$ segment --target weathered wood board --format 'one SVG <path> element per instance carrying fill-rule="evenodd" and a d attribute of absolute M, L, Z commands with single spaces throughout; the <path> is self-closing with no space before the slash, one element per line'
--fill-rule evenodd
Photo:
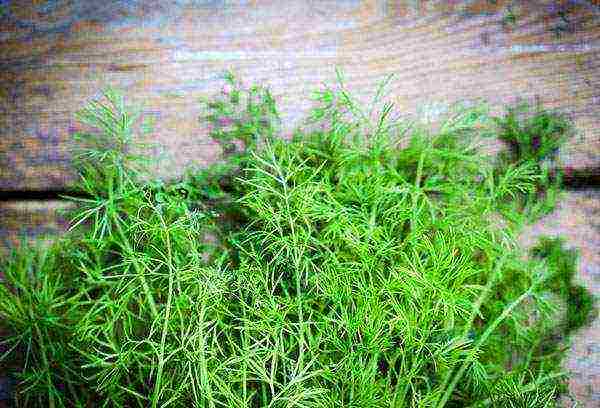
<path fill-rule="evenodd" d="M 218 154 L 218 149 L 206 136 L 206 128 L 198 121 L 200 96 L 218 92 L 223 71 L 231 69 L 247 82 L 268 84 L 279 101 L 289 129 L 309 107 L 304 98 L 323 82 L 334 82 L 336 65 L 345 72 L 348 87 L 362 97 L 388 74 L 396 75 L 389 92 L 399 111 L 410 114 L 425 103 L 440 113 L 450 102 L 485 100 L 498 107 L 522 97 L 571 113 L 581 134 L 564 152 L 570 166 L 597 167 L 600 149 L 600 9 L 598 1 L 465 1 L 342 0 L 338 1 L 247 0 L 81 1 L 0 1 L 0 191 L 63 189 L 74 176 L 70 163 L 69 137 L 77 128 L 72 114 L 108 85 L 124 89 L 132 103 L 143 103 L 145 115 L 155 118 L 154 138 L 171 158 L 155 168 L 161 176 L 176 176 L 189 163 L 208 163 Z"/>
<path fill-rule="evenodd" d="M 20 200 L 8 201 L 0 201 L 0 257 L 8 248 L 17 247 L 25 240 L 25 242 L 33 242 L 44 241 L 48 243 L 56 239 L 57 236 L 63 234 L 68 229 L 69 223 L 69 217 L 66 213 L 69 209 L 74 208 L 71 202 L 60 200 Z"/>
<path fill-rule="evenodd" d="M 224 70 L 231 69 L 247 83 L 257 82 L 270 86 L 283 112 L 285 131 L 291 131 L 310 106 L 305 97 L 324 82 L 333 83 L 337 66 L 345 73 L 347 87 L 363 100 L 386 75 L 396 74 L 389 90 L 398 110 L 410 116 L 426 104 L 431 115 L 443 114 L 447 106 L 458 101 L 471 102 L 485 100 L 497 108 L 524 98 L 571 114 L 581 134 L 562 152 L 566 167 L 598 169 L 600 162 L 600 1 L 489 0 L 449 1 L 389 0 L 115 0 L 44 0 L 40 1 L 0 0 L 0 195 L 7 192 L 65 190 L 75 177 L 71 162 L 71 135 L 79 128 L 72 114 L 108 86 L 122 88 L 131 103 L 144 105 L 144 115 L 155 120 L 152 136 L 169 158 L 156 164 L 156 174 L 175 178 L 189 164 L 204 165 L 218 158 L 219 147 L 207 138 L 207 127 L 199 121 L 199 98 L 219 91 Z M 563 234 L 583 251 L 579 276 L 596 294 L 600 294 L 600 227 L 597 223 L 600 200 L 597 193 L 571 192 L 558 211 L 535 226 L 524 237 L 525 243 L 538 233 Z M 20 233 L 28 237 L 59 235 L 68 226 L 61 214 L 70 204 L 58 200 L 12 201 L 0 201 L 0 239 L 16 244 Z M 566 367 L 574 372 L 571 389 L 588 406 L 596 406 L 600 398 L 600 327 L 598 322 L 579 334 Z"/>

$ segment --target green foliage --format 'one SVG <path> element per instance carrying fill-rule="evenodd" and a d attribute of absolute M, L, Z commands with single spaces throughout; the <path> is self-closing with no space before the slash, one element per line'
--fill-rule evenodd
<path fill-rule="evenodd" d="M 506 8 L 502 19 L 502 25 L 506 28 L 510 28 L 514 27 L 517 23 L 518 18 L 513 9 L 513 5 L 509 4 Z"/>
<path fill-rule="evenodd" d="M 71 370 L 63 362 L 78 358 L 69 347 L 72 336 L 71 325 L 79 321 L 83 312 L 80 295 L 77 289 L 81 285 L 73 275 L 70 261 L 65 262 L 56 248 L 52 253 L 41 251 L 13 251 L 1 265 L 5 283 L 0 288 L 0 313 L 3 329 L 12 334 L 3 339 L 3 347 L 6 351 L 2 357 L 4 363 L 3 372 L 19 371 L 19 387 L 24 392 L 16 397 L 23 406 L 62 406 L 70 398 L 76 398 L 64 384 L 80 383 L 84 380 L 80 373 Z"/>
<path fill-rule="evenodd" d="M 592 295 L 583 286 L 576 284 L 575 279 L 577 268 L 577 251 L 573 249 L 568 249 L 564 247 L 564 241 L 559 238 L 554 238 L 542 237 L 539 242 L 531 251 L 534 256 L 545 260 L 550 270 L 553 270 L 553 276 L 548 282 L 549 288 L 562 299 L 566 299 L 567 303 L 565 322 L 567 331 L 570 332 L 579 329 L 589 322 L 594 313 L 594 300 Z"/>
<path fill-rule="evenodd" d="M 534 113 L 528 103 L 522 103 L 508 109 L 504 116 L 493 118 L 497 128 L 497 137 L 508 145 L 509 150 L 499 155 L 498 173 L 505 173 L 507 167 L 526 164 L 534 167 L 538 178 L 534 189 L 510 203 L 511 209 L 521 222 L 528 222 L 551 212 L 560 195 L 562 184 L 562 173 L 557 164 L 557 154 L 560 146 L 572 137 L 574 133 L 573 127 L 567 116 L 539 108 Z"/>
<path fill-rule="evenodd" d="M 376 93 L 371 110 L 364 110 L 345 90 L 340 75 L 339 88 L 317 92 L 308 129 L 299 129 L 289 142 L 277 137 L 277 112 L 269 91 L 259 87 L 244 89 L 230 76 L 225 94 L 205 102 L 213 137 L 223 144 L 227 160 L 202 171 L 193 171 L 177 183 L 148 182 L 138 159 L 128 151 L 135 117 L 114 92 L 84 110 L 79 117 L 98 129 L 80 160 L 81 187 L 88 195 L 73 216 L 74 231 L 47 250 L 17 252 L 2 265 L 6 277 L 1 288 L 0 311 L 9 349 L 1 361 L 19 380 L 17 400 L 21 406 L 300 407 L 439 407 L 488 406 L 514 400 L 554 407 L 565 382 L 560 367 L 563 351 L 543 341 L 566 331 L 559 318 L 558 305 L 572 294 L 573 263 L 566 262 L 562 248 L 544 241 L 532 259 L 515 242 L 519 224 L 512 221 L 544 176 L 533 162 L 497 163 L 476 151 L 477 139 L 489 121 L 482 109 L 457 109 L 436 134 L 391 119 L 392 104 L 380 103 L 382 86 Z M 587 308 L 569 322 L 569 328 L 587 318 Z"/>
<path fill-rule="evenodd" d="M 557 391 L 550 386 L 545 385 L 530 387 L 523 387 L 520 378 L 507 377 L 496 384 L 493 391 L 491 399 L 492 406 L 498 408 L 528 408 L 532 407 L 541 408 L 548 408 L 556 405 L 553 397 Z M 534 379 L 531 384 L 536 384 Z"/>
<path fill-rule="evenodd" d="M 255 85 L 246 89 L 241 82 L 235 79 L 229 72 L 225 77 L 226 84 L 219 95 L 211 99 L 202 100 L 208 113 L 202 118 L 210 124 L 210 136 L 220 144 L 230 163 L 236 159 L 243 158 L 248 150 L 256 149 L 262 142 L 272 139 L 278 130 L 279 117 L 274 100 L 269 90 Z"/>
<path fill-rule="evenodd" d="M 520 162 L 529 160 L 540 163 L 545 160 L 554 158 L 560 146 L 573 135 L 573 128 L 567 117 L 561 114 L 541 109 L 532 113 L 529 105 L 524 102 L 514 107 L 509 108 L 505 116 L 495 120 L 500 129 L 499 138 L 509 144 L 512 155 L 511 160 Z"/>

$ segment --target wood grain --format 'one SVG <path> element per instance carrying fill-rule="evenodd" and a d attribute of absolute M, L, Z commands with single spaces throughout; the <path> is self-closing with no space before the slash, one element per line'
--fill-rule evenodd
<path fill-rule="evenodd" d="M 595 1 L 470 1 L 466 2 L 370 0 L 317 1 L 267 0 L 263 1 L 219 0 L 112 1 L 108 2 L 56 1 L 8 2 L 0 22 L 0 96 L 0 191 L 63 189 L 75 177 L 70 163 L 70 135 L 78 128 L 72 114 L 109 84 L 124 89 L 130 102 L 144 105 L 144 114 L 155 119 L 154 139 L 168 159 L 157 165 L 155 171 L 164 178 L 178 175 L 189 163 L 206 164 L 219 155 L 218 147 L 207 138 L 205 126 L 199 122 L 199 97 L 219 92 L 223 71 L 231 69 L 247 82 L 258 82 L 270 86 L 283 112 L 287 132 L 294 127 L 310 105 L 304 101 L 311 91 L 335 78 L 335 66 L 342 68 L 349 88 L 365 101 L 377 82 L 389 74 L 396 74 L 389 93 L 399 111 L 410 116 L 425 104 L 437 114 L 454 102 L 486 100 L 497 108 L 520 99 L 536 100 L 571 114 L 581 134 L 563 153 L 571 167 L 597 167 L 600 154 L 600 6 Z"/>
<path fill-rule="evenodd" d="M 67 229 L 69 224 L 66 212 L 73 207 L 72 203 L 59 200 L 8 200 L 6 201 L 0 201 L 0 255 L 9 248 L 14 247 L 18 247 L 23 241 L 28 242 L 45 241 L 46 243 L 55 240 L 58 235 L 64 234 Z"/>

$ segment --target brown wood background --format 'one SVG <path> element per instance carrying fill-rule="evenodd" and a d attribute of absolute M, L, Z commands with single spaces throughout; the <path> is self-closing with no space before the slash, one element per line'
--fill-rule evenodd
<path fill-rule="evenodd" d="M 323 83 L 335 81 L 335 67 L 341 68 L 353 93 L 364 99 L 387 74 L 396 74 L 388 90 L 399 111 L 412 116 L 424 105 L 435 120 L 450 104 L 460 101 L 469 103 L 484 100 L 497 109 L 523 98 L 571 114 L 580 135 L 562 151 L 564 166 L 598 172 L 600 165 L 600 1 L 484 0 L 469 1 L 361 0 L 0 0 L 0 198 L 0 242 L 16 242 L 20 233 L 31 236 L 58 234 L 68 226 L 60 211 L 70 205 L 61 200 L 30 200 L 32 191 L 41 199 L 45 192 L 67 191 L 75 176 L 70 163 L 70 135 L 79 128 L 72 114 L 110 85 L 124 90 L 130 103 L 142 104 L 144 115 L 156 123 L 150 138 L 161 146 L 155 153 L 168 157 L 155 166 L 157 176 L 176 177 L 189 164 L 207 164 L 219 156 L 219 147 L 206 137 L 207 129 L 198 119 L 200 112 L 199 98 L 219 92 L 223 71 L 230 69 L 246 82 L 269 85 L 281 108 L 287 132 L 295 126 L 309 107 L 306 97 Z M 590 271 L 586 282 L 596 290 L 600 277 L 598 253 L 599 226 L 591 227 L 599 201 L 597 194 L 581 200 L 574 199 L 540 227 L 572 235 L 584 248 L 584 269 Z M 600 345 L 581 361 L 596 360 L 596 365 L 576 368 L 584 378 L 573 389 L 586 388 L 587 401 L 600 401 Z"/>
<path fill-rule="evenodd" d="M 293 1 L 193 0 L 141 1 L 112 0 L 103 2 L 55 0 L 51 1 L 11 1 L 6 7 L 3 28 L 0 37 L 0 190 L 10 191 L 61 189 L 74 177 L 69 164 L 69 137 L 77 127 L 72 114 L 108 85 L 124 89 L 132 103 L 144 104 L 146 114 L 157 120 L 153 137 L 172 158 L 156 170 L 163 176 L 174 176 L 191 162 L 205 163 L 213 158 L 216 152 L 197 119 L 200 112 L 198 97 L 219 91 L 223 71 L 231 68 L 246 81 L 270 85 L 291 127 L 307 108 L 304 98 L 324 81 L 334 81 L 336 65 L 345 72 L 349 88 L 360 95 L 371 91 L 375 83 L 393 72 L 396 76 L 390 90 L 400 112 L 412 113 L 426 103 L 440 109 L 453 102 L 483 100 L 500 107 L 519 98 L 536 100 L 572 114 L 581 134 L 564 153 L 573 166 L 593 166 L 600 156 L 600 6 L 598 1 L 418 1 L 384 0 Z"/>
<path fill-rule="evenodd" d="M 155 153 L 167 158 L 157 163 L 155 173 L 167 178 L 179 175 L 188 164 L 206 164 L 217 157 L 220 149 L 206 137 L 206 128 L 199 121 L 199 97 L 219 92 L 223 72 L 230 68 L 245 81 L 266 84 L 272 88 L 290 131 L 307 109 L 306 96 L 324 82 L 334 82 L 336 65 L 344 71 L 348 87 L 358 96 L 367 96 L 376 83 L 392 72 L 396 76 L 389 89 L 398 110 L 409 115 L 426 106 L 432 115 L 441 114 L 450 103 L 485 100 L 498 109 L 519 99 L 535 101 L 571 114 L 580 134 L 562 153 L 566 167 L 598 169 L 600 161 L 600 1 L 479 0 L 472 1 L 348 0 L 160 0 L 48 0 L 44 1 L 4 0 L 0 4 L 0 193 L 66 190 L 75 176 L 70 163 L 70 135 L 79 128 L 72 114 L 100 92 L 103 87 L 114 86 L 124 90 L 130 103 L 144 105 L 144 115 L 156 122 L 151 138 L 161 146 Z"/>

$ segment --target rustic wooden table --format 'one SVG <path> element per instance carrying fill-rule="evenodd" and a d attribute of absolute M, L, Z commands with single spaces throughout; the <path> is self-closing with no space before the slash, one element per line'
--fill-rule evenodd
<path fill-rule="evenodd" d="M 78 127 L 72 114 L 108 85 L 124 89 L 129 102 L 143 104 L 143 115 L 156 120 L 152 138 L 168 158 L 155 168 L 157 176 L 176 177 L 188 164 L 207 164 L 219 156 L 218 146 L 206 137 L 207 130 L 199 120 L 199 97 L 219 91 L 223 71 L 231 69 L 246 81 L 270 85 L 282 111 L 289 132 L 309 106 L 300 102 L 323 83 L 334 81 L 336 65 L 344 71 L 349 88 L 360 97 L 366 97 L 377 82 L 389 74 L 396 74 L 389 90 L 398 110 L 409 115 L 426 105 L 434 116 L 456 101 L 471 103 L 484 100 L 497 109 L 523 98 L 571 114 L 580 135 L 563 152 L 565 166 L 598 172 L 600 160 L 600 1 L 517 1 L 303 0 L 136 0 L 86 1 L 68 0 L 22 1 L 0 0 L 0 213 L 0 238 L 14 243 L 20 232 L 30 236 L 61 233 L 67 225 L 58 210 L 70 205 L 58 199 L 58 193 L 67 192 L 74 177 L 70 159 L 70 136 Z M 592 222 L 600 207 L 598 193 L 571 192 L 559 211 L 531 230 L 570 234 L 583 249 L 581 273 L 585 282 L 599 294 L 600 262 L 597 255 L 600 236 L 598 224 Z M 591 406 L 600 402 L 600 329 L 596 327 L 581 335 L 567 366 L 575 371 L 573 390 Z"/>

